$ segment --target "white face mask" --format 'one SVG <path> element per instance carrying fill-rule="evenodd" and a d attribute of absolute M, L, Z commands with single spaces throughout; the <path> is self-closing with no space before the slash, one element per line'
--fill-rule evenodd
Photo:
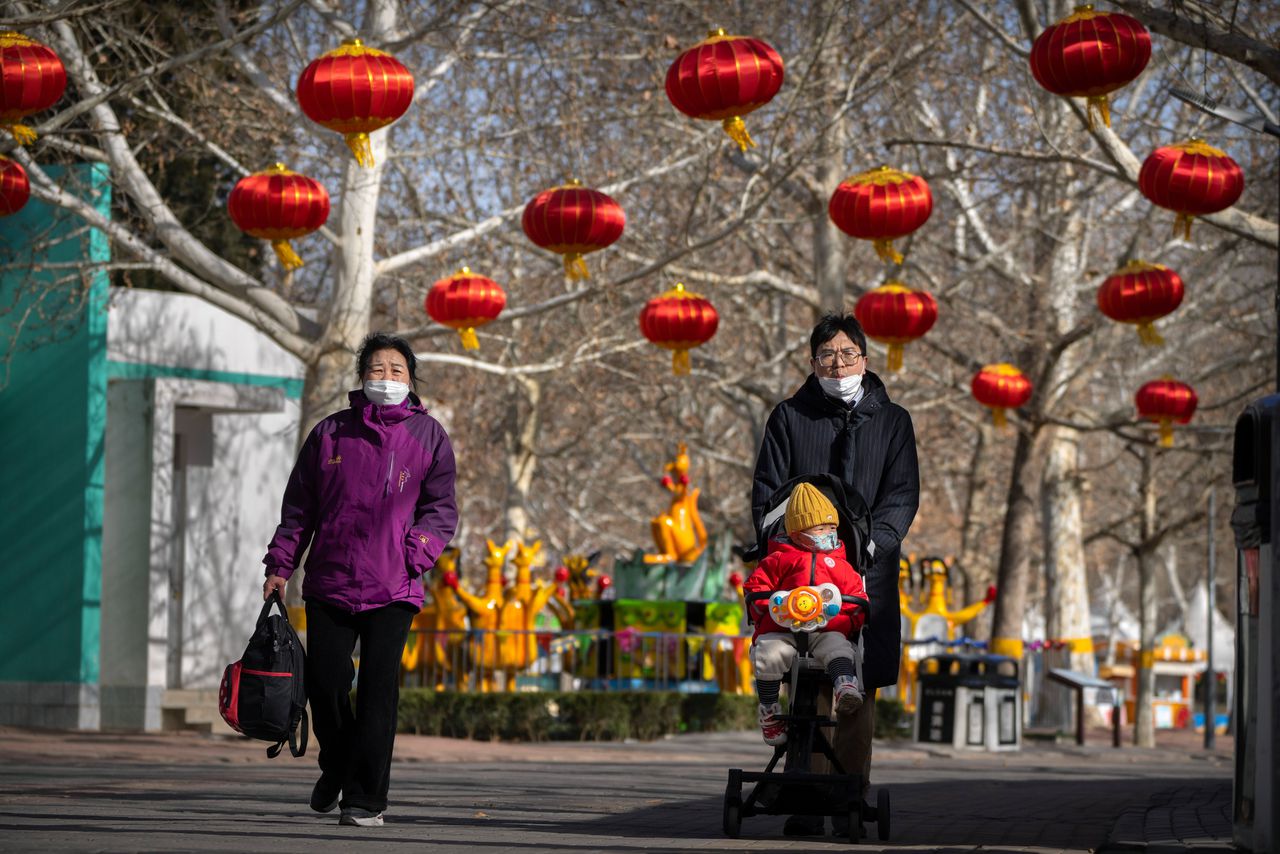
<path fill-rule="evenodd" d="M 391 380 L 368 380 L 363 383 L 363 390 L 366 397 L 373 403 L 380 406 L 401 404 L 406 398 L 410 389 L 409 384 Z"/>
<path fill-rule="evenodd" d="M 857 395 L 864 375 L 860 373 L 840 378 L 830 378 L 822 377 L 818 378 L 821 388 L 827 395 L 840 398 L 847 403 L 851 403 Z"/>

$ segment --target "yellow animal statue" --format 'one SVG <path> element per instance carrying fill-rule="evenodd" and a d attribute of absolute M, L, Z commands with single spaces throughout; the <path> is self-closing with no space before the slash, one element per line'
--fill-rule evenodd
<path fill-rule="evenodd" d="M 429 597 L 421 611 L 414 618 L 402 662 L 404 671 L 414 671 L 422 662 L 425 666 L 424 683 L 429 679 L 434 682 L 437 691 L 446 689 L 446 675 L 453 672 L 459 688 L 463 686 L 466 668 L 462 666 L 461 657 L 466 627 L 466 609 L 456 594 L 458 549 L 449 547 L 441 554 L 430 574 Z M 459 672 L 454 671 L 455 665 L 459 667 Z"/>
<path fill-rule="evenodd" d="M 670 563 L 694 563 L 707 546 L 707 534 L 697 508 L 700 489 L 689 489 L 689 475 L 690 462 L 685 443 L 679 443 L 676 458 L 665 465 L 666 474 L 661 481 L 662 485 L 672 493 L 671 503 L 667 512 L 651 519 L 652 536 L 657 548 L 657 553 L 644 555 L 644 561 L 649 564 Z"/>
<path fill-rule="evenodd" d="M 492 540 L 486 540 L 488 552 L 484 560 L 487 571 L 486 585 L 483 595 L 477 596 L 456 585 L 454 589 L 469 615 L 472 630 L 477 632 L 470 645 L 472 666 L 478 670 L 480 675 L 480 690 L 485 693 L 494 689 L 494 671 L 500 667 L 496 633 L 503 604 L 504 579 L 503 568 L 508 554 L 513 545 L 511 540 L 498 547 Z"/>
<path fill-rule="evenodd" d="M 750 636 L 742 634 L 743 611 L 724 607 L 724 603 L 708 603 L 704 631 L 709 635 L 721 635 L 711 642 L 703 671 L 703 679 L 714 679 L 723 693 L 747 694 L 754 690 L 754 680 L 749 652 Z M 741 572 L 731 572 L 726 581 L 727 586 L 736 593 L 738 602 L 745 609 L 744 578 Z"/>
<path fill-rule="evenodd" d="M 505 674 L 507 691 L 514 690 L 516 673 L 532 664 L 537 656 L 537 646 L 534 634 L 535 620 L 555 591 L 554 587 L 539 579 L 536 584 L 531 583 L 531 566 L 538 559 L 542 541 L 536 541 L 529 547 L 517 541 L 517 553 L 513 560 L 516 568 L 514 585 L 508 589 L 499 616 L 499 629 L 520 632 L 500 639 L 499 663 Z"/>
<path fill-rule="evenodd" d="M 591 563 L 599 557 L 600 552 L 596 551 L 589 555 L 569 554 L 564 556 L 562 566 L 557 568 L 553 593 L 548 605 L 559 621 L 562 629 L 567 630 L 575 628 L 576 622 L 576 612 L 572 602 L 599 597 L 598 579 L 605 577 L 597 570 L 591 567 Z"/>
<path fill-rule="evenodd" d="M 923 640 L 928 637 L 935 637 L 947 641 L 954 640 L 956 628 L 974 619 L 995 600 L 996 587 L 989 587 L 984 600 L 956 610 L 950 609 L 947 604 L 951 592 L 947 583 L 948 563 L 940 558 L 924 558 L 922 565 L 928 588 L 923 595 L 923 608 L 915 608 L 916 601 L 907 589 L 910 579 L 910 562 L 905 559 L 900 562 L 899 587 L 900 607 L 903 617 L 903 639 Z M 916 677 L 919 659 L 926 650 L 919 647 L 908 647 L 901 658 L 899 683 L 901 700 L 908 711 L 914 711 L 915 703 Z"/>

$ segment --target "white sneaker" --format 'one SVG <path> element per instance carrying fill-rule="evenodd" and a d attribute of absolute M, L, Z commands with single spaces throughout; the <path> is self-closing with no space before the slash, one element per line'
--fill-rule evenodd
<path fill-rule="evenodd" d="M 768 705 L 760 704 L 758 708 L 758 719 L 765 743 L 774 746 L 785 744 L 787 740 L 787 735 L 785 723 L 779 719 L 781 708 L 779 702 Z"/>
<path fill-rule="evenodd" d="M 338 825 L 347 826 L 374 827 L 384 826 L 383 812 L 375 813 L 371 811 L 353 807 L 342 809 Z"/>
<path fill-rule="evenodd" d="M 835 679 L 834 684 L 833 702 L 838 715 L 851 715 L 857 712 L 863 704 L 864 698 L 854 679 L 847 676 L 840 676 Z"/>

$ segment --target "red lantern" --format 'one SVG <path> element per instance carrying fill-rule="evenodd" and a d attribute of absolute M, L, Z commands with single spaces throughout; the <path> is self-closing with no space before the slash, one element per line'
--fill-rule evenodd
<path fill-rule="evenodd" d="M 254 237 L 269 240 L 281 264 L 289 271 L 304 265 L 302 260 L 287 241 L 307 235 L 324 225 L 329 215 L 330 203 L 328 193 L 320 183 L 309 177 L 289 170 L 280 162 L 270 168 L 247 176 L 238 182 L 228 198 L 228 212 L 238 228 Z"/>
<path fill-rule="evenodd" d="M 784 75 L 782 58 L 770 45 L 758 39 L 726 34 L 722 28 L 710 32 L 707 38 L 680 54 L 668 69 L 665 86 L 668 98 L 678 110 L 696 119 L 721 120 L 725 133 L 736 142 L 742 151 L 755 146 L 741 118 L 769 102 L 781 88 Z"/>
<path fill-rule="evenodd" d="M 25 117 L 49 108 L 61 98 L 66 86 L 65 68 L 56 53 L 46 45 L 13 31 L 0 32 L 0 127 L 9 131 L 17 142 L 24 145 L 35 141 L 37 136 L 34 130 L 19 121 Z"/>
<path fill-rule="evenodd" d="M 1004 428 L 1007 424 L 1006 409 L 1022 407 L 1032 396 L 1032 383 L 1015 367 L 1006 363 L 986 365 L 972 378 L 971 387 L 974 398 L 984 405 L 992 408 L 994 425 L 999 428 Z"/>
<path fill-rule="evenodd" d="M 1125 14 L 1098 12 L 1087 5 L 1077 7 L 1072 14 L 1043 31 L 1035 40 L 1029 58 L 1031 71 L 1037 82 L 1049 92 L 1062 96 L 1088 98 L 1086 117 L 1091 130 L 1094 126 L 1094 111 L 1110 127 L 1108 94 L 1133 81 L 1145 69 L 1151 54 L 1150 34 L 1138 20 Z"/>
<path fill-rule="evenodd" d="M 20 163 L 0 155 L 0 218 L 16 213 L 24 207 L 30 197 L 30 187 L 27 175 Z"/>
<path fill-rule="evenodd" d="M 856 238 L 872 240 L 878 256 L 886 262 L 901 263 L 904 257 L 892 247 L 892 240 L 912 233 L 927 221 L 932 211 L 933 201 L 928 185 L 922 178 L 884 165 L 849 178 L 838 186 L 830 199 L 828 210 L 831 220 L 845 233 Z"/>
<path fill-rule="evenodd" d="M 674 375 L 688 375 L 691 369 L 690 349 L 704 344 L 715 335 L 718 325 L 718 313 L 709 301 L 700 295 L 686 291 L 682 283 L 677 283 L 674 288 L 649 301 L 639 315 L 640 329 L 645 338 L 656 345 L 673 351 L 672 368 Z"/>
<path fill-rule="evenodd" d="M 435 282 L 426 297 L 425 308 L 429 316 L 435 321 L 458 331 L 464 349 L 475 350 L 480 347 L 475 329 L 490 322 L 498 317 L 506 305 L 506 295 L 501 286 L 491 279 L 471 272 L 468 267 L 463 267 L 458 273 Z"/>
<path fill-rule="evenodd" d="M 522 229 L 534 244 L 564 256 L 564 269 L 567 277 L 574 280 L 589 278 L 589 273 L 582 255 L 608 247 L 621 236 L 625 227 L 625 214 L 616 201 L 602 192 L 582 186 L 575 178 L 567 184 L 541 192 L 526 205 L 522 218 Z"/>
<path fill-rule="evenodd" d="M 1232 206 L 1241 196 L 1244 186 L 1243 174 L 1237 163 L 1222 151 L 1197 138 L 1183 143 L 1161 147 L 1148 156 L 1141 167 L 1138 183 L 1141 193 L 1154 204 L 1174 211 L 1178 214 L 1174 227 L 1174 235 L 1182 228 L 1185 239 L 1190 239 L 1192 217 L 1217 212 Z"/>
<path fill-rule="evenodd" d="M 1163 345 L 1163 339 L 1153 326 L 1154 321 L 1171 313 L 1181 304 L 1184 294 L 1184 285 L 1177 273 L 1164 266 L 1135 260 L 1117 270 L 1103 282 L 1097 293 L 1097 302 L 1102 313 L 1112 320 L 1136 324 L 1140 340 L 1147 345 Z"/>
<path fill-rule="evenodd" d="M 896 281 L 892 281 L 863 295 L 857 302 L 854 309 L 855 316 L 869 337 L 888 346 L 886 370 L 897 371 L 903 366 L 903 346 L 928 332 L 937 319 L 937 302 L 931 294 L 922 290 L 913 290 Z"/>
<path fill-rule="evenodd" d="M 360 39 L 352 39 L 310 63 L 299 78 L 297 89 L 298 102 L 308 118 L 328 129 L 342 134 L 360 166 L 373 167 L 374 161 L 368 135 L 396 120 L 406 112 L 413 99 L 414 81 L 410 72 L 390 54 L 363 45 Z"/>
<path fill-rule="evenodd" d="M 1160 445 L 1164 447 L 1171 447 L 1173 443 L 1172 423 L 1186 424 L 1192 419 L 1198 403 L 1198 398 L 1191 386 L 1167 377 L 1144 384 L 1135 395 L 1135 403 L 1138 414 L 1145 419 L 1155 421 L 1159 424 Z"/>

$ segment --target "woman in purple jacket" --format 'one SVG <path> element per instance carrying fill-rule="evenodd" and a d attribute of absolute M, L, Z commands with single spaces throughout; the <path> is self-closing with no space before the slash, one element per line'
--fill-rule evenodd
<path fill-rule="evenodd" d="M 302 594 L 306 604 L 307 638 L 306 682 L 312 722 L 319 744 L 320 777 L 311 795 L 310 808 L 326 813 L 341 805 L 341 825 L 380 826 L 386 807 L 399 692 L 399 664 L 411 621 L 424 602 L 423 577 L 454 535 L 457 523 L 454 456 L 447 434 L 414 394 L 416 359 L 408 342 L 381 332 L 365 339 L 357 360 L 362 389 L 349 392 L 350 408 L 330 415 L 315 426 L 303 445 L 285 491 L 281 521 L 267 551 L 264 599 L 282 588 L 307 552 Z M 355 672 L 351 655 L 360 640 L 360 666 L 354 714 L 348 697 Z"/>

